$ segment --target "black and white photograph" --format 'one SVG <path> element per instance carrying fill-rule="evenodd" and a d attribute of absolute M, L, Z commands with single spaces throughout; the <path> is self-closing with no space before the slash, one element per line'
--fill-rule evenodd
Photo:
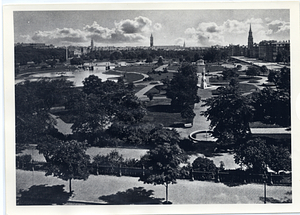
<path fill-rule="evenodd" d="M 252 4 L 237 3 L 233 6 L 202 7 L 205 3 L 190 4 L 181 8 L 179 3 L 169 7 L 161 3 L 124 5 L 118 4 L 72 5 L 60 5 L 10 8 L 9 29 L 14 33 L 7 36 L 12 42 L 10 58 L 11 69 L 3 72 L 12 79 L 5 81 L 7 95 L 6 108 L 13 115 L 5 129 L 10 132 L 9 150 L 6 154 L 10 161 L 10 170 L 13 200 L 12 204 L 18 209 L 39 206 L 82 209 L 88 207 L 105 211 L 109 208 L 150 206 L 155 209 L 167 207 L 171 209 L 188 205 L 198 209 L 193 212 L 201 213 L 200 208 L 219 205 L 227 209 L 236 207 L 244 213 L 242 205 L 251 205 L 255 212 L 255 207 L 280 211 L 295 207 L 297 201 L 295 187 L 299 185 L 299 176 L 295 181 L 294 168 L 295 147 L 294 129 L 293 116 L 297 118 L 294 107 L 296 91 L 292 85 L 297 63 L 292 52 L 299 44 L 293 37 L 293 14 L 298 15 L 299 4 L 285 3 L 283 7 L 269 3 L 256 2 Z M 298 28 L 295 33 L 299 33 L 299 23 L 297 19 Z"/>

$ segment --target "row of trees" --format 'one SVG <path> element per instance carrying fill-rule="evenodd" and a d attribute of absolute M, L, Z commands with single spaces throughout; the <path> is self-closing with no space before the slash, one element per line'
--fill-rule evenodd
<path fill-rule="evenodd" d="M 32 61 L 37 64 L 44 62 L 47 60 L 52 59 L 59 59 L 61 63 L 66 61 L 65 54 L 66 52 L 64 48 L 43 49 L 40 49 L 31 47 L 15 46 L 15 63 L 20 63 L 20 65 L 26 65 L 28 61 L 29 62 L 33 62 Z"/>
<path fill-rule="evenodd" d="M 38 145 L 39 152 L 43 154 L 47 162 L 46 169 L 46 176 L 52 175 L 66 181 L 69 181 L 69 192 L 72 192 L 72 179 L 83 180 L 88 179 L 90 172 L 89 166 L 92 166 L 97 169 L 101 166 L 115 167 L 124 166 L 142 166 L 147 170 L 149 170 L 147 174 L 144 174 L 138 179 L 145 183 L 157 185 L 164 185 L 166 188 L 166 203 L 169 203 L 168 198 L 168 188 L 170 184 L 176 183 L 176 180 L 183 171 L 190 171 L 190 167 L 186 170 L 179 165 L 187 162 L 187 157 L 182 149 L 177 144 L 163 143 L 148 151 L 140 160 L 130 159 L 125 160 L 118 152 L 113 151 L 107 155 L 96 155 L 91 164 L 90 157 L 86 154 L 87 144 L 86 142 L 78 142 L 74 140 L 70 141 L 62 141 L 55 139 L 47 139 L 50 140 Z M 216 168 L 212 161 L 206 158 L 198 157 L 192 164 L 192 168 L 196 170 L 214 172 Z"/>

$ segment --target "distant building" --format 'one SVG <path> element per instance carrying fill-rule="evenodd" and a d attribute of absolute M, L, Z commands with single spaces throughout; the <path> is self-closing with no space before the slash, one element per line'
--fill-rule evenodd
<path fill-rule="evenodd" d="M 94 50 L 94 42 L 92 38 L 91 41 L 91 50 Z"/>
<path fill-rule="evenodd" d="M 150 47 L 153 47 L 153 35 L 151 33 L 150 40 Z"/>
<path fill-rule="evenodd" d="M 251 23 L 250 26 L 248 37 L 248 57 L 254 57 L 253 43 L 253 39 L 251 27 Z"/>
<path fill-rule="evenodd" d="M 248 37 L 248 45 L 247 47 L 238 45 L 229 45 L 226 50 L 229 56 L 244 56 L 252 58 L 258 58 L 258 59 L 270 62 L 282 62 L 286 63 L 290 61 L 290 41 L 279 41 L 279 42 L 275 40 L 264 40 L 258 43 L 253 43 L 253 37 L 252 32 L 251 25 L 250 25 Z"/>
<path fill-rule="evenodd" d="M 44 43 L 19 43 L 15 44 L 15 46 L 28 47 L 34 48 L 37 49 L 51 49 L 55 48 L 52 44 L 48 45 L 47 45 Z"/>

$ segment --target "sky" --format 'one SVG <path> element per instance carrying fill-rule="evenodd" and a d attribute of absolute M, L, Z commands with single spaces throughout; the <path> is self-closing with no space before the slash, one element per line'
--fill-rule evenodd
<path fill-rule="evenodd" d="M 263 40 L 276 40 L 278 41 L 290 39 L 290 17 L 289 10 L 285 9 L 277 9 L 245 10 L 238 9 L 234 10 L 116 10 L 80 11 L 14 11 L 14 35 L 15 43 L 41 43 L 52 44 L 56 46 L 74 45 L 77 46 L 89 46 L 93 38 L 95 46 L 150 46 L 150 35 L 153 34 L 154 40 L 154 46 L 173 45 L 182 45 L 185 41 L 186 47 L 196 46 L 205 47 L 213 45 L 225 45 L 234 44 L 247 45 L 247 41 L 250 24 L 253 34 L 254 43 L 258 43 Z"/>

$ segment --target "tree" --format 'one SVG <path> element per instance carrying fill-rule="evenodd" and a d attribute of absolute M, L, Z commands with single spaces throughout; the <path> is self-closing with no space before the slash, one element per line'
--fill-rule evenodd
<path fill-rule="evenodd" d="M 291 171 L 291 155 L 290 151 L 286 148 L 282 146 L 270 145 L 269 148 L 271 157 L 269 162 L 268 165 L 270 168 L 271 169 L 278 173 L 281 170 L 287 171 Z"/>
<path fill-rule="evenodd" d="M 230 78 L 235 78 L 239 76 L 238 72 L 237 74 L 237 69 L 235 68 L 233 69 L 225 69 L 222 73 L 223 79 L 226 80 Z"/>
<path fill-rule="evenodd" d="M 158 59 L 157 64 L 159 65 L 163 65 L 163 57 L 161 55 Z"/>
<path fill-rule="evenodd" d="M 266 170 L 266 166 L 270 157 L 270 153 L 266 144 L 266 141 L 259 138 L 254 138 L 256 139 L 251 139 L 246 142 L 247 143 L 242 143 L 235 149 L 235 153 L 234 158 L 236 163 L 241 165 L 245 165 L 248 169 L 250 169 L 256 173 L 261 173 L 265 171 Z"/>
<path fill-rule="evenodd" d="M 291 170 L 291 163 L 290 152 L 285 148 L 281 146 L 277 146 L 267 142 L 266 140 L 259 138 L 249 139 L 246 143 L 241 143 L 235 150 L 235 154 L 234 158 L 236 163 L 245 166 L 249 169 L 256 173 L 263 173 L 266 169 L 268 167 L 273 170 L 277 172 L 280 170 Z"/>
<path fill-rule="evenodd" d="M 193 169 L 195 170 L 207 172 L 215 172 L 216 170 L 216 166 L 213 161 L 207 158 L 203 157 L 199 157 L 195 159 L 192 164 Z"/>
<path fill-rule="evenodd" d="M 180 68 L 178 73 L 176 73 L 168 86 L 166 94 L 168 98 L 172 99 L 171 104 L 173 106 L 182 109 L 188 106 L 189 105 L 194 105 L 194 104 L 199 102 L 200 100 L 199 96 L 197 94 L 198 89 L 197 85 L 198 83 L 198 79 L 196 71 L 196 69 L 193 65 L 186 63 L 184 63 Z"/>
<path fill-rule="evenodd" d="M 94 143 L 95 139 L 109 127 L 114 121 L 121 121 L 130 124 L 137 123 L 143 118 L 146 113 L 146 111 L 141 102 L 134 94 L 131 87 L 122 82 L 107 81 L 103 82 L 97 76 L 91 75 L 82 82 L 84 83 L 83 90 L 83 95 L 76 96 L 70 99 L 68 107 L 71 109 L 76 117 L 72 128 L 73 132 L 86 137 L 90 143 Z"/>
<path fill-rule="evenodd" d="M 260 74 L 260 69 L 257 67 L 252 66 L 250 67 L 246 70 L 246 75 L 248 76 L 252 76 L 250 77 L 256 76 Z"/>
<path fill-rule="evenodd" d="M 147 152 L 147 154 L 141 159 L 143 164 L 146 168 L 150 170 L 150 173 L 145 175 L 146 176 L 141 176 L 139 180 L 143 181 L 144 183 L 157 185 L 164 185 L 166 188 L 166 203 L 169 203 L 168 198 L 168 188 L 169 184 L 175 184 L 176 180 L 179 175 L 180 169 L 179 164 L 185 161 L 182 156 L 183 152 L 178 145 L 171 145 L 167 143 L 162 144 L 164 145 L 160 145 L 153 149 Z"/>
<path fill-rule="evenodd" d="M 233 79 L 228 86 L 218 88 L 219 93 L 218 96 L 212 97 L 204 100 L 205 103 L 201 106 L 208 106 L 207 110 L 200 113 L 210 120 L 210 128 L 213 129 L 213 137 L 218 138 L 218 142 L 224 144 L 236 143 L 238 139 L 242 139 L 251 133 L 249 123 L 252 117 L 253 111 L 253 107 L 249 105 L 249 101 L 239 92 L 239 87 L 238 82 Z"/>
<path fill-rule="evenodd" d="M 260 67 L 260 70 L 262 74 L 267 74 L 269 70 L 268 69 L 265 65 L 264 65 Z"/>
<path fill-rule="evenodd" d="M 47 163 L 46 176 L 51 175 L 60 178 L 64 180 L 69 180 L 69 192 L 72 193 L 71 180 L 74 179 L 81 179 L 85 180 L 89 177 L 88 165 L 90 160 L 89 156 L 85 154 L 86 148 L 86 144 L 84 143 L 78 142 L 74 140 L 65 142 L 57 140 L 53 142 L 49 142 L 49 144 L 43 146 L 42 149 L 40 147 L 40 153 L 43 153 L 44 156 L 47 157 Z"/>
<path fill-rule="evenodd" d="M 192 107 L 191 106 L 187 106 L 186 108 L 181 111 L 181 117 L 185 119 L 187 119 L 191 121 L 193 124 L 193 120 L 196 115 L 194 112 Z"/>
<path fill-rule="evenodd" d="M 276 124 L 282 126 L 286 126 L 286 127 L 291 125 L 291 108 L 290 93 L 286 91 L 282 90 L 275 90 L 271 88 L 267 87 L 260 91 L 253 93 L 251 103 L 255 110 L 253 119 L 256 121 L 261 121 L 268 124 Z"/>
<path fill-rule="evenodd" d="M 283 126 L 290 126 L 291 122 L 291 111 L 290 88 L 290 71 L 287 67 L 283 67 L 280 72 L 274 71 L 270 71 L 268 77 L 269 81 L 275 82 L 276 89 L 271 88 L 267 87 L 262 90 L 258 92 L 253 93 L 252 100 L 252 105 L 254 106 L 255 110 L 254 118 L 257 120 L 260 120 L 266 123 L 274 123 Z"/>
<path fill-rule="evenodd" d="M 82 58 L 77 58 L 73 57 L 70 61 L 71 65 L 82 65 L 84 63 Z"/>
<path fill-rule="evenodd" d="M 162 126 L 158 126 L 151 130 L 150 134 L 149 145 L 152 146 L 163 145 L 164 143 L 168 143 L 171 145 L 175 145 L 179 143 L 180 141 L 180 136 L 178 132 L 174 129 L 170 130 L 170 129 L 163 128 Z"/>
<path fill-rule="evenodd" d="M 63 105 L 66 101 L 71 92 L 72 83 L 64 79 L 57 79 L 53 80 L 47 79 L 40 79 L 42 80 L 31 82 L 27 81 L 20 83 L 15 86 L 15 90 L 16 132 L 16 139 L 17 151 L 27 144 L 36 143 L 39 138 L 47 134 L 54 129 L 55 122 L 53 118 L 49 115 L 50 108 L 57 105 Z"/>

